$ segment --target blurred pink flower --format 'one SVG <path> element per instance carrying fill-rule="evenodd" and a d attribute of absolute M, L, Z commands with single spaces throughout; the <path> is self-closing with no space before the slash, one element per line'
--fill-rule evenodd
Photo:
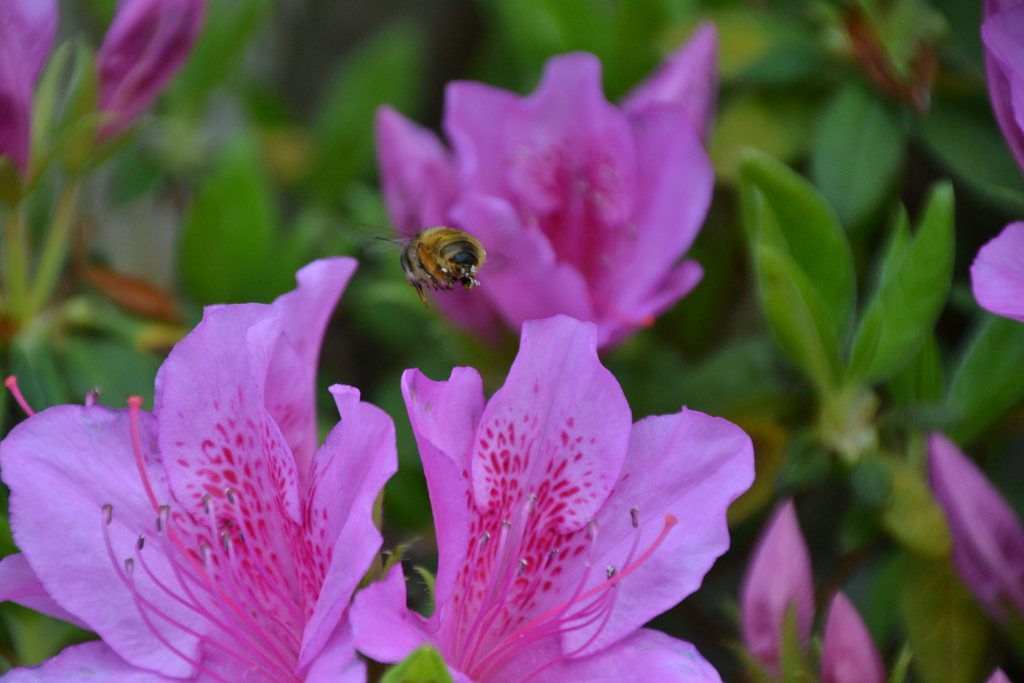
<path fill-rule="evenodd" d="M 946 515 L 953 541 L 953 561 L 965 583 L 992 615 L 1002 619 L 1006 604 L 1024 614 L 1024 532 L 1019 519 L 984 475 L 948 438 L 937 432 L 929 437 L 930 482 L 936 497 Z"/>
<path fill-rule="evenodd" d="M 798 633 L 803 641 L 810 635 L 815 613 L 813 582 L 809 550 L 801 533 L 792 501 L 788 501 L 776 511 L 759 538 L 742 585 L 740 600 L 742 637 L 747 648 L 773 671 L 779 672 L 781 642 L 785 618 L 789 610 L 795 607 Z"/>
<path fill-rule="evenodd" d="M 113 114 L 113 120 L 103 128 L 103 136 L 115 134 L 134 120 L 153 100 L 178 70 L 190 52 L 201 26 L 206 0 L 120 0 L 117 12 L 97 55 L 97 69 L 99 84 L 99 110 Z"/>
<path fill-rule="evenodd" d="M 403 390 L 429 486 L 439 551 L 434 614 L 427 620 L 406 609 L 405 584 L 400 567 L 356 596 L 351 617 L 358 649 L 377 661 L 398 662 L 426 640 L 438 649 L 459 681 L 602 682 L 719 681 L 718 675 L 691 645 L 640 627 L 693 592 L 715 560 L 730 545 L 725 510 L 753 479 L 752 445 L 745 433 L 730 422 L 692 411 L 644 419 L 635 424 L 619 384 L 597 359 L 595 325 L 562 316 L 524 323 L 520 350 L 503 387 L 485 401 L 480 375 L 471 368 L 456 368 L 448 381 L 434 382 L 412 369 L 403 376 Z"/>
<path fill-rule="evenodd" d="M 24 175 L 28 165 L 31 140 L 32 96 L 35 83 L 45 63 L 58 24 L 58 12 L 56 0 L 0 0 L 0 156 L 8 156 L 13 165 Z"/>
<path fill-rule="evenodd" d="M 995 115 L 1004 135 L 1020 166 L 1024 171 L 1024 41 L 1020 40 L 1024 32 L 1024 0 L 986 0 L 984 4 L 984 19 L 981 31 L 985 49 L 986 70 L 990 95 Z"/>
<path fill-rule="evenodd" d="M 203 321 L 173 349 L 158 375 L 154 413 L 142 412 L 135 397 L 128 410 L 66 405 L 45 410 L 15 427 L 0 446 L 3 479 L 9 488 L 12 531 L 22 552 L 0 562 L 0 600 L 10 599 L 93 630 L 104 640 L 71 647 L 39 668 L 9 672 L 4 682 L 77 680 L 83 671 L 110 682 L 166 682 L 195 677 L 206 682 L 255 683 L 366 680 L 363 667 L 356 658 L 346 613 L 352 593 L 382 542 L 371 518 L 374 499 L 397 463 L 391 418 L 360 400 L 355 388 L 338 386 L 331 388 L 342 420 L 316 452 L 312 392 L 320 341 L 332 309 L 356 266 L 351 258 L 317 261 L 298 272 L 299 288 L 270 304 L 207 307 Z"/>
<path fill-rule="evenodd" d="M 996 237 L 980 249 L 971 267 L 972 286 L 976 300 L 984 308 L 999 315 L 1024 322 L 1024 221 L 1010 224 Z"/>
<path fill-rule="evenodd" d="M 1000 669 L 996 669 L 986 683 L 1011 683 L 1005 673 Z"/>
<path fill-rule="evenodd" d="M 823 638 L 823 651 L 821 665 L 821 683 L 885 683 L 886 678 L 884 665 L 876 646 L 860 615 L 843 593 L 839 592 L 834 596 Z"/>
<path fill-rule="evenodd" d="M 704 25 L 692 40 L 625 99 L 621 110 L 604 100 L 599 60 L 583 52 L 550 58 L 537 91 L 526 97 L 474 82 L 453 82 L 447 87 L 444 127 L 453 149 L 450 154 L 436 136 L 385 107 L 378 113 L 376 135 L 383 189 L 388 209 L 399 231 L 407 235 L 427 226 L 446 224 L 476 235 L 488 252 L 488 263 L 480 274 L 481 290 L 440 295 L 437 302 L 459 325 L 492 334 L 498 317 L 517 331 L 524 321 L 561 313 L 598 324 L 598 346 L 608 346 L 647 324 L 691 290 L 701 279 L 703 270 L 695 261 L 680 261 L 698 234 L 710 203 L 715 173 L 701 142 L 713 116 L 717 86 L 717 37 L 713 25 Z"/>

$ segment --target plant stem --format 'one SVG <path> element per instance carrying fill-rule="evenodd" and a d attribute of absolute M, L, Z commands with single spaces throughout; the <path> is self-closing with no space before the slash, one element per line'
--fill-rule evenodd
<path fill-rule="evenodd" d="M 5 290 L 10 308 L 10 314 L 16 320 L 20 321 L 25 318 L 27 301 L 26 292 L 26 273 L 27 251 L 24 232 L 23 215 L 19 208 L 13 206 L 5 217 L 3 229 L 3 248 L 4 256 L 3 270 Z"/>
<path fill-rule="evenodd" d="M 69 181 L 64 186 L 58 199 L 56 209 L 46 239 L 34 279 L 28 303 L 30 314 L 35 314 L 44 308 L 53 294 L 64 266 L 70 246 L 77 204 L 78 184 L 74 181 Z"/>

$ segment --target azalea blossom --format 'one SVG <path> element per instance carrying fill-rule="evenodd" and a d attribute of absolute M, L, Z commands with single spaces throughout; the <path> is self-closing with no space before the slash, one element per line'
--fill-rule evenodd
<path fill-rule="evenodd" d="M 977 466 L 961 452 L 957 446 L 942 434 L 935 432 L 929 438 L 929 466 L 931 487 L 948 521 L 953 543 L 953 561 L 961 577 L 983 606 L 998 619 L 1005 619 L 1008 606 L 1024 615 L 1024 530 L 1018 517 Z"/>
<path fill-rule="evenodd" d="M 713 117 L 717 87 L 717 38 L 713 24 L 705 24 L 694 38 L 616 107 L 603 97 L 600 61 L 589 53 L 573 53 L 549 59 L 536 92 L 526 97 L 475 82 L 453 82 L 447 86 L 443 127 L 453 148 L 450 153 L 436 136 L 385 107 L 378 112 L 376 128 L 378 155 L 385 201 L 394 223 L 405 236 L 429 226 L 442 224 L 465 230 L 481 241 L 488 253 L 488 265 L 480 270 L 480 290 L 438 295 L 438 302 L 458 324 L 491 334 L 498 318 L 517 331 L 526 320 L 564 314 L 597 323 L 599 346 L 612 344 L 653 320 L 697 285 L 704 271 L 695 261 L 680 261 L 697 236 L 710 204 L 715 172 L 701 142 Z"/>
<path fill-rule="evenodd" d="M 1002 233 L 982 247 L 979 251 L 971 267 L 971 275 L 973 291 L 976 299 L 981 306 L 998 315 L 1024 322 L 1024 222 L 1015 222 L 1005 227 Z"/>
<path fill-rule="evenodd" d="M 774 514 L 762 533 L 753 552 L 741 590 L 740 602 L 742 635 L 746 647 L 772 670 L 779 672 L 783 628 L 787 612 L 795 608 L 798 635 L 804 642 L 809 637 L 814 620 L 814 595 L 810 556 L 806 543 L 801 533 L 792 501 L 787 501 Z"/>
<path fill-rule="evenodd" d="M 23 174 L 27 169 L 30 152 L 33 88 L 46 60 L 58 23 L 57 0 L 0 0 L 0 156 L 7 156 L 13 165 Z"/>
<path fill-rule="evenodd" d="M 1024 0 L 984 0 L 984 19 L 981 32 L 984 45 L 986 72 L 990 96 L 997 121 L 1019 165 L 1024 169 L 1024 41 L 1020 40 L 1024 32 Z"/>
<path fill-rule="evenodd" d="M 716 672 L 691 645 L 641 626 L 694 591 L 712 564 L 730 545 L 725 513 L 730 503 L 753 482 L 752 444 L 744 432 L 728 421 L 688 410 L 633 422 L 619 383 L 597 360 L 597 326 L 562 316 L 524 324 L 519 353 L 502 388 L 485 401 L 480 374 L 470 368 L 456 368 L 448 381 L 431 381 L 414 369 L 403 374 L 403 392 L 427 478 L 439 550 L 434 613 L 428 620 L 407 609 L 401 566 L 357 595 L 351 613 L 357 649 L 377 661 L 397 663 L 425 642 L 437 648 L 458 681 L 720 681 Z"/>
<path fill-rule="evenodd" d="M 9 486 L 12 532 L 22 552 L 0 562 L 0 599 L 9 599 L 94 630 L 103 640 L 71 647 L 37 669 L 17 669 L 3 681 L 62 681 L 89 673 L 98 680 L 128 683 L 188 679 L 225 683 L 365 681 L 364 666 L 355 659 L 347 616 L 351 594 L 374 558 L 382 540 L 371 519 L 375 497 L 397 464 L 392 420 L 383 412 L 363 402 L 353 387 L 331 387 L 342 420 L 316 450 L 313 391 L 320 341 L 333 307 L 356 265 L 352 259 L 335 258 L 313 263 L 298 273 L 299 288 L 272 303 L 208 307 L 199 326 L 174 348 L 158 374 L 154 413 L 140 409 L 141 398 L 130 399 L 128 409 L 67 405 L 47 409 L 15 427 L 0 446 L 3 481 Z"/>
<path fill-rule="evenodd" d="M 100 111 L 112 113 L 113 119 L 104 129 L 104 135 L 112 135 L 131 123 L 152 101 L 176 73 L 190 52 L 201 26 L 206 0 L 120 0 L 117 11 L 97 55 L 97 69 Z"/>
<path fill-rule="evenodd" d="M 839 591 L 834 598 L 824 632 L 821 668 L 821 683 L 885 683 L 886 679 L 884 664 L 870 633 L 859 614 L 843 593 Z"/>

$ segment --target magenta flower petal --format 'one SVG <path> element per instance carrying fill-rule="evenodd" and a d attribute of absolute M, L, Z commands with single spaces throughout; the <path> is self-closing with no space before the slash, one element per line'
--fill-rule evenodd
<path fill-rule="evenodd" d="M 986 71 L 994 113 L 1008 143 L 1023 171 L 1024 169 L 1024 45 L 1020 40 L 1024 27 L 1024 4 L 1017 0 L 988 0 L 985 4 L 985 19 L 982 26 L 982 36 L 985 48 Z"/>
<path fill-rule="evenodd" d="M 365 683 L 367 679 L 366 672 L 366 666 L 356 655 L 350 624 L 346 621 L 341 623 L 335 630 L 319 655 L 313 662 L 305 676 L 304 683 Z"/>
<path fill-rule="evenodd" d="M 962 578 L 978 599 L 994 616 L 1001 617 L 1005 600 L 1017 610 L 1024 612 L 1024 531 L 1018 518 L 980 470 L 945 436 L 936 432 L 929 439 L 930 485 L 946 515 L 953 540 L 953 560 Z"/>
<path fill-rule="evenodd" d="M 500 196 L 505 190 L 505 152 L 503 135 L 496 134 L 496 126 L 500 126 L 518 99 L 513 93 L 476 82 L 456 82 L 448 83 L 445 92 L 445 110 L 443 126 L 455 152 L 455 161 L 461 184 L 466 190 L 475 190 Z"/>
<path fill-rule="evenodd" d="M 762 532 L 755 549 L 742 586 L 740 599 L 742 636 L 746 647 L 770 668 L 777 670 L 779 665 L 780 646 L 784 622 L 787 613 L 795 604 L 798 633 L 802 639 L 809 638 L 815 611 L 810 555 L 799 527 L 793 502 L 789 500 L 777 510 Z"/>
<path fill-rule="evenodd" d="M 59 20 L 59 14 L 56 0 L 3 0 L 0 4 L 0 21 L 7 25 L 4 30 L 12 30 L 11 39 L 20 40 L 30 82 L 34 83 L 45 65 Z"/>
<path fill-rule="evenodd" d="M 699 25 L 687 42 L 675 51 L 657 70 L 641 83 L 623 100 L 622 107 L 628 114 L 641 115 L 647 109 L 656 105 L 669 104 L 681 106 L 698 136 L 706 140 L 709 135 L 716 108 L 718 90 L 718 37 L 714 23 L 707 21 Z"/>
<path fill-rule="evenodd" d="M 113 21 L 96 56 L 100 110 L 113 114 L 113 120 L 104 130 L 104 135 L 112 135 L 130 123 L 150 104 L 180 67 L 189 53 L 201 27 L 206 0 L 121 0 Z"/>
<path fill-rule="evenodd" d="M 1024 322 L 1024 221 L 1010 224 L 996 237 L 980 249 L 971 267 L 971 278 L 975 298 L 981 306 L 996 314 Z"/>
<path fill-rule="evenodd" d="M 4 683 L 67 683 L 71 681 L 101 680 L 105 683 L 176 683 L 182 679 L 169 677 L 134 667 L 124 661 L 105 642 L 89 642 L 69 647 L 55 657 L 38 666 L 15 669 L 3 676 Z"/>
<path fill-rule="evenodd" d="M 884 666 L 874 641 L 857 611 L 842 592 L 838 592 L 834 598 L 825 629 L 821 665 L 822 683 L 884 683 L 886 679 Z"/>
<path fill-rule="evenodd" d="M 406 595 L 405 580 L 400 563 L 391 568 L 383 581 L 372 584 L 355 596 L 351 613 L 356 646 L 362 653 L 379 662 L 394 663 L 401 661 L 426 641 L 420 617 L 406 608 Z"/>
<path fill-rule="evenodd" d="M 573 669 L 575 660 L 593 653 L 596 658 L 696 587 L 712 561 L 728 547 L 725 508 L 754 478 L 750 440 L 735 426 L 691 411 L 630 425 L 630 410 L 614 377 L 597 360 L 595 326 L 562 316 L 524 324 L 520 350 L 504 386 L 485 402 L 479 375 L 470 369 L 456 369 L 448 382 L 432 382 L 413 370 L 403 376 L 403 390 L 430 490 L 440 555 L 433 615 L 425 624 L 405 609 L 404 587 L 396 567 L 385 585 L 372 586 L 358 595 L 351 616 L 358 648 L 369 656 L 398 661 L 424 639 L 439 649 L 457 680 L 498 682 L 559 675 L 563 681 L 591 681 L 589 669 Z M 654 676 L 690 646 L 672 641 L 671 652 L 636 657 Z M 395 633 L 402 633 L 402 647 L 391 647 Z M 649 649 L 638 644 L 629 652 Z"/>
<path fill-rule="evenodd" d="M 563 661 L 530 680 L 539 683 L 562 683 L 566 681 L 584 681 L 596 683 L 720 683 L 721 679 L 717 671 L 699 653 L 693 645 L 652 629 L 640 629 L 627 638 L 595 655 Z"/>
<path fill-rule="evenodd" d="M 0 562 L 0 602 L 11 601 L 39 612 L 74 624 L 83 628 L 89 627 L 55 603 L 31 569 L 22 553 L 6 556 Z"/>
<path fill-rule="evenodd" d="M 336 257 L 316 261 L 299 270 L 296 276 L 298 288 L 278 298 L 273 304 L 281 313 L 281 336 L 277 343 L 266 381 L 266 407 L 279 427 L 294 455 L 300 488 L 305 488 L 311 459 L 318 443 L 315 404 L 316 378 L 321 341 L 334 308 L 358 264 L 354 258 Z"/>
<path fill-rule="evenodd" d="M 387 206 L 397 229 L 408 237 L 423 227 L 446 224 L 448 210 L 456 201 L 458 188 L 454 166 L 450 155 L 441 142 L 432 132 L 414 124 L 390 107 L 384 106 L 378 110 L 375 121 L 375 130 L 382 189 Z"/>
<path fill-rule="evenodd" d="M 1011 683 L 1005 673 L 1000 669 L 996 669 L 986 683 Z"/>

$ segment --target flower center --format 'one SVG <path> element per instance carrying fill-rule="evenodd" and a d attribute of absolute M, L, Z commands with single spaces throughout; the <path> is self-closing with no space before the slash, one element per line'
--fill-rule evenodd
<path fill-rule="evenodd" d="M 581 646 L 546 663 L 521 680 L 527 680 L 551 666 L 580 654 L 593 644 L 604 629 L 615 607 L 618 584 L 651 557 L 678 521 L 673 515 L 665 515 L 663 528 L 648 548 L 638 555 L 643 526 L 639 509 L 633 508 L 630 512 L 634 534 L 632 547 L 619 568 L 608 565 L 605 580 L 586 590 L 596 561 L 598 530 L 596 519 L 589 520 L 585 529 L 585 546 L 578 547 L 575 553 L 585 550 L 587 556 L 582 574 L 571 595 L 528 621 L 522 619 L 511 632 L 495 627 L 500 617 L 516 605 L 530 605 L 532 597 L 549 577 L 546 571 L 556 559 L 560 551 L 557 547 L 551 548 L 543 565 L 532 569 L 523 549 L 533 547 L 535 539 L 528 538 L 536 499 L 531 494 L 514 519 L 502 521 L 496 540 L 489 531 L 470 542 L 469 567 L 475 567 L 481 558 L 490 552 L 494 553 L 489 579 L 481 604 L 471 622 L 467 610 L 468 597 L 464 595 L 458 604 L 457 637 L 451 657 L 458 669 L 478 681 L 485 681 L 519 654 L 542 640 L 579 630 L 593 631 Z"/>
<path fill-rule="evenodd" d="M 218 682 L 233 683 L 222 676 L 240 667 L 258 672 L 270 680 L 291 683 L 302 680 L 295 672 L 299 654 L 302 614 L 294 599 L 286 595 L 260 561 L 250 561 L 240 522 L 242 508 L 238 492 L 225 488 L 224 504 L 218 507 L 208 493 L 202 498 L 204 520 L 187 513 L 172 513 L 170 505 L 158 501 L 149 478 L 140 440 L 138 416 L 142 398 L 132 397 L 128 400 L 132 448 L 143 487 L 156 515 L 157 543 L 170 571 L 161 571 L 146 561 L 147 538 L 144 533 L 139 536 L 132 556 L 119 563 L 108 530 L 113 517 L 113 505 L 102 506 L 102 523 L 104 543 L 117 575 L 131 594 L 141 618 L 154 637 L 169 650 Z M 194 659 L 166 638 L 167 629 L 181 631 L 201 641 Z M 201 652 L 214 649 L 232 662 L 222 670 L 212 671 Z M 277 603 L 286 605 L 288 614 L 276 614 L 259 594 L 269 592 L 278 597 Z M 167 608 L 167 597 L 176 605 L 172 615 Z M 164 594 L 158 604 L 149 596 Z M 140 588 L 142 577 L 149 586 Z"/>

